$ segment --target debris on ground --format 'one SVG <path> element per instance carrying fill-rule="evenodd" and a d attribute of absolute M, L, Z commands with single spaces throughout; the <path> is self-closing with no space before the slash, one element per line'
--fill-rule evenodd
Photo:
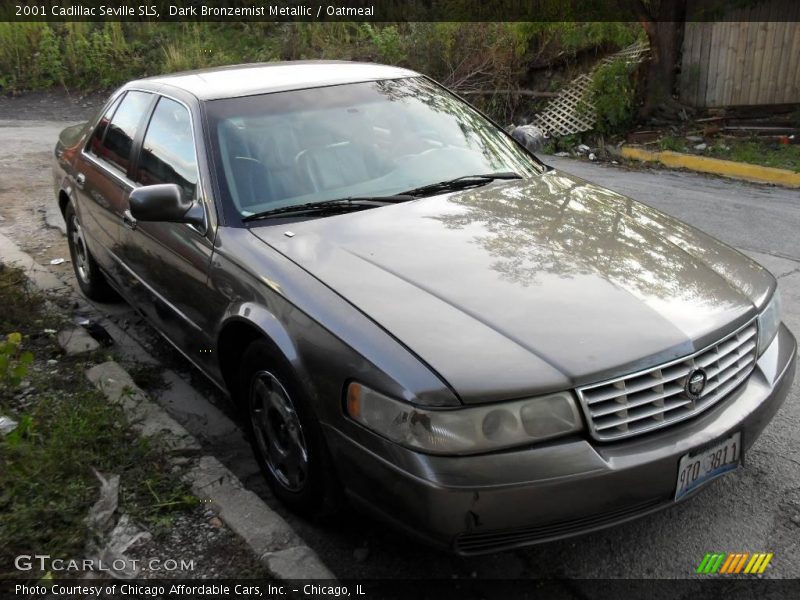
<path fill-rule="evenodd" d="M 147 542 L 152 538 L 151 534 L 135 525 L 127 514 L 122 514 L 115 523 L 115 514 L 118 508 L 119 500 L 120 476 L 115 474 L 105 477 L 93 468 L 93 470 L 101 485 L 98 499 L 89 511 L 86 522 L 93 534 L 89 549 L 89 558 L 94 559 L 100 564 L 110 567 L 107 572 L 112 578 L 129 579 L 137 576 L 139 571 L 136 562 L 126 557 L 125 552 L 139 543 Z"/>
<path fill-rule="evenodd" d="M 51 265 L 58 265 L 62 264 L 66 262 L 66 259 L 60 257 L 50 260 L 49 263 Z"/>
<path fill-rule="evenodd" d="M 92 338 L 98 342 L 104 347 L 111 347 L 114 343 L 114 339 L 102 325 L 94 321 L 86 320 L 82 325 Z"/>
<path fill-rule="evenodd" d="M 74 355 L 92 351 L 99 348 L 99 344 L 84 328 L 79 327 L 62 331 L 58 335 L 58 343 L 67 355 Z"/>
<path fill-rule="evenodd" d="M 100 496 L 90 510 L 86 520 L 87 524 L 93 531 L 101 533 L 107 531 L 110 527 L 113 521 L 113 516 L 117 509 L 119 498 L 119 489 L 120 479 L 119 475 L 112 475 L 106 478 L 97 471 L 93 469 L 94 474 L 100 482 Z"/>
<path fill-rule="evenodd" d="M 4 436 L 10 433 L 16 429 L 18 423 L 10 418 L 5 416 L 0 416 L 0 435 Z"/>
<path fill-rule="evenodd" d="M 512 128 L 511 135 L 513 138 L 522 144 L 525 148 L 531 152 L 537 152 L 541 150 L 547 142 L 548 136 L 541 128 L 535 125 L 523 125 Z"/>

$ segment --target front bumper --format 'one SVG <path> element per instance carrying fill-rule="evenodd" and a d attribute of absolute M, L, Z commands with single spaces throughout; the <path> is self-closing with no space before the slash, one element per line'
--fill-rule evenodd
<path fill-rule="evenodd" d="M 679 459 L 689 451 L 741 430 L 745 449 L 750 447 L 784 401 L 795 375 L 796 340 L 783 324 L 775 339 L 759 360 L 751 376 L 728 397 L 695 418 L 660 431 L 619 442 L 601 444 L 576 436 L 529 448 L 477 456 L 449 457 L 424 455 L 398 446 L 368 432 L 350 436 L 326 426 L 326 434 L 340 477 L 350 497 L 360 505 L 413 534 L 435 544 L 449 547 L 459 554 L 477 554 L 559 539 L 614 525 L 672 505 Z"/>

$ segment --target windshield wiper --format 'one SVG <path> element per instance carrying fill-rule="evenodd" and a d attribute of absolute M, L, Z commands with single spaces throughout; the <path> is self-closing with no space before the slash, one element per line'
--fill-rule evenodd
<path fill-rule="evenodd" d="M 512 172 L 498 172 L 498 173 L 470 175 L 463 176 L 453 179 L 422 186 L 403 192 L 403 195 L 407 195 L 415 197 L 421 197 L 443 192 L 454 191 L 485 185 L 495 180 L 502 179 L 510 180 L 513 179 L 523 179 L 519 174 Z"/>
<path fill-rule="evenodd" d="M 345 212 L 353 210 L 361 210 L 377 206 L 381 203 L 397 203 L 414 199 L 412 195 L 406 194 L 369 197 L 352 197 L 287 206 L 264 211 L 243 217 L 241 221 L 246 222 L 270 218 L 276 216 L 291 216 L 340 212 Z"/>

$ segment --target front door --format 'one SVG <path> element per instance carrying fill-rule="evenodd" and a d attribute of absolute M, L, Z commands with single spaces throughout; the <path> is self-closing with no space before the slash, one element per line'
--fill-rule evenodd
<path fill-rule="evenodd" d="M 134 286 L 130 291 L 138 307 L 146 313 L 158 328 L 190 358 L 200 363 L 206 362 L 213 347 L 211 318 L 206 307 L 208 271 L 213 248 L 213 230 L 207 217 L 208 226 L 199 228 L 186 224 L 172 223 L 123 221 L 120 231 L 120 256 L 133 278 Z M 178 184 L 186 199 L 206 204 L 201 189 L 191 113 L 186 105 L 161 95 L 158 100 L 146 128 L 138 159 L 133 168 L 133 178 L 136 186 L 169 183 Z"/>

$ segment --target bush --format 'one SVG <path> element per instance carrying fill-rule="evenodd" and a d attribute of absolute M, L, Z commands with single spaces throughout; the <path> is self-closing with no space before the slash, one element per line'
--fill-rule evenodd
<path fill-rule="evenodd" d="M 405 61 L 407 56 L 403 39 L 397 27 L 393 25 L 389 25 L 379 29 L 368 23 L 362 23 L 362 29 L 375 46 L 377 57 L 380 62 L 397 65 Z"/>
<path fill-rule="evenodd" d="M 596 124 L 595 129 L 602 134 L 610 134 L 622 132 L 628 128 L 632 122 L 634 117 L 635 83 L 633 75 L 637 68 L 637 64 L 632 64 L 623 59 L 618 59 L 610 63 L 602 66 L 593 75 L 592 85 L 589 92 L 589 101 L 594 105 L 596 116 Z"/>

